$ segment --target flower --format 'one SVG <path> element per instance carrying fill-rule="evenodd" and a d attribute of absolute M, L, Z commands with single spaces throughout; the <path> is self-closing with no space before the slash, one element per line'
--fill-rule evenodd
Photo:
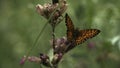
<path fill-rule="evenodd" d="M 24 64 L 26 60 L 26 56 L 22 56 L 24 57 L 20 60 L 20 64 L 23 65 Z"/>
<path fill-rule="evenodd" d="M 49 19 L 51 17 L 50 21 L 49 21 L 50 23 L 52 22 L 53 23 L 54 22 L 55 23 L 55 22 L 59 22 L 58 18 L 61 17 L 62 15 L 65 11 L 67 9 L 67 5 L 65 0 L 62 0 L 59 3 L 51 4 L 51 3 L 44 4 L 43 6 L 39 4 L 36 5 L 36 9 L 38 13 L 47 19 Z M 53 16 L 51 17 L 51 15 Z M 53 15 L 52 14 L 53 14 Z"/>
<path fill-rule="evenodd" d="M 41 61 L 42 64 L 48 67 L 51 67 L 50 61 L 48 56 L 46 54 L 40 53 L 40 57 Z"/>
<path fill-rule="evenodd" d="M 55 39 L 55 45 L 54 50 L 54 54 L 63 53 L 64 53 L 67 47 L 66 42 L 67 42 L 67 38 L 66 37 L 62 37 L 62 38 Z M 53 43 L 53 40 L 50 41 L 51 45 L 53 45 L 52 41 Z"/>
<path fill-rule="evenodd" d="M 41 59 L 39 57 L 33 56 L 29 56 L 28 59 L 30 62 L 34 62 L 41 63 Z"/>
<path fill-rule="evenodd" d="M 61 53 L 57 54 L 54 54 L 54 56 L 52 60 L 52 64 L 55 65 L 59 63 L 62 58 L 63 54 Z"/>

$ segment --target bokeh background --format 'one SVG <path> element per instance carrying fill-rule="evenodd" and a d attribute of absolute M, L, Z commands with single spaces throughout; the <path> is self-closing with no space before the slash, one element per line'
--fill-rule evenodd
<path fill-rule="evenodd" d="M 120 0 L 67 0 L 68 6 L 67 12 L 72 19 L 74 23 L 75 27 L 77 27 L 80 29 L 86 29 L 95 28 L 101 30 L 101 33 L 95 37 L 78 46 L 66 54 L 63 58 L 59 65 L 59 68 L 110 68 L 120 68 Z M 36 11 L 35 7 L 38 3 L 44 5 L 42 4 L 47 3 L 51 1 L 52 0 L 0 0 L 0 68 L 22 68 L 19 64 L 20 59 L 25 55 L 26 55 L 29 50 L 32 46 L 39 33 L 40 32 L 47 21 L 44 17 L 40 16 Z M 51 47 L 49 41 L 51 38 L 51 26 L 47 25 L 37 44 L 37 46 L 33 48 L 30 55 L 39 56 L 39 53 L 51 54 Z M 57 27 L 55 32 L 56 36 L 56 38 L 60 38 L 61 37 L 66 36 L 66 29 L 64 19 Z M 35 63 L 27 62 L 26 62 L 23 68 L 40 68 L 40 65 Z"/>

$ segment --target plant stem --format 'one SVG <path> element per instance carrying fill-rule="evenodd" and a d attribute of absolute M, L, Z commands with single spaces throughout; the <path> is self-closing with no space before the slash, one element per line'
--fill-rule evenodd
<path fill-rule="evenodd" d="M 53 24 L 52 27 L 52 33 L 53 45 L 53 49 L 55 49 L 55 24 Z"/>
<path fill-rule="evenodd" d="M 32 51 L 37 45 L 36 45 L 38 41 L 40 38 L 40 37 L 42 34 L 48 23 L 46 22 L 39 34 L 35 40 L 32 46 L 29 50 L 26 56 L 27 59 L 29 55 Z"/>

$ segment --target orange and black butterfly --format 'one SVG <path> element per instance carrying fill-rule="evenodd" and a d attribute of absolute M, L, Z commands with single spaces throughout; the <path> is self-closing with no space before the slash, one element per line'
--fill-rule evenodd
<path fill-rule="evenodd" d="M 100 30 L 96 29 L 87 29 L 83 30 L 75 29 L 71 19 L 68 15 L 69 14 L 66 14 L 65 19 L 65 21 L 67 29 L 67 38 L 68 42 L 74 42 L 75 45 L 78 45 L 82 43 L 88 39 L 93 37 L 97 35 L 99 32 L 100 34 Z"/>

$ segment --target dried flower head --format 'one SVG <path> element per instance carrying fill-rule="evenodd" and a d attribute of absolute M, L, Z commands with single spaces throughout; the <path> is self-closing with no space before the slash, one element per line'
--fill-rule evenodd
<path fill-rule="evenodd" d="M 65 0 L 61 0 L 59 3 L 51 4 L 53 3 L 48 3 L 43 5 L 43 6 L 39 4 L 37 5 L 36 6 L 37 12 L 41 15 L 45 17 L 47 19 L 49 19 L 51 15 L 52 15 L 50 22 L 50 23 L 53 22 L 51 23 L 56 22 L 57 22 L 59 17 L 64 13 L 67 8 L 67 5 Z M 53 13 L 53 15 L 51 14 Z"/>
<path fill-rule="evenodd" d="M 41 59 L 39 57 L 33 56 L 27 56 L 29 57 L 25 56 L 21 59 L 20 64 L 23 65 L 27 59 L 28 61 L 32 62 L 41 63 Z"/>
<path fill-rule="evenodd" d="M 32 62 L 41 63 L 41 59 L 39 57 L 33 56 L 29 56 L 28 59 L 31 63 Z"/>
<path fill-rule="evenodd" d="M 40 53 L 40 55 L 41 63 L 46 66 L 49 67 L 51 66 L 49 59 L 50 58 L 46 55 L 42 53 Z"/>
<path fill-rule="evenodd" d="M 24 64 L 26 60 L 26 56 L 22 56 L 24 57 L 20 60 L 20 64 L 23 65 Z"/>
<path fill-rule="evenodd" d="M 62 37 L 62 38 L 55 39 L 55 45 L 54 50 L 54 54 L 63 53 L 64 53 L 67 48 L 66 41 L 67 43 L 67 38 L 66 37 Z M 52 41 L 53 43 L 53 40 L 50 41 L 51 45 L 53 45 Z"/>
<path fill-rule="evenodd" d="M 63 54 L 61 53 L 57 54 L 55 54 L 52 61 L 52 64 L 55 65 L 59 63 L 63 56 Z"/>

